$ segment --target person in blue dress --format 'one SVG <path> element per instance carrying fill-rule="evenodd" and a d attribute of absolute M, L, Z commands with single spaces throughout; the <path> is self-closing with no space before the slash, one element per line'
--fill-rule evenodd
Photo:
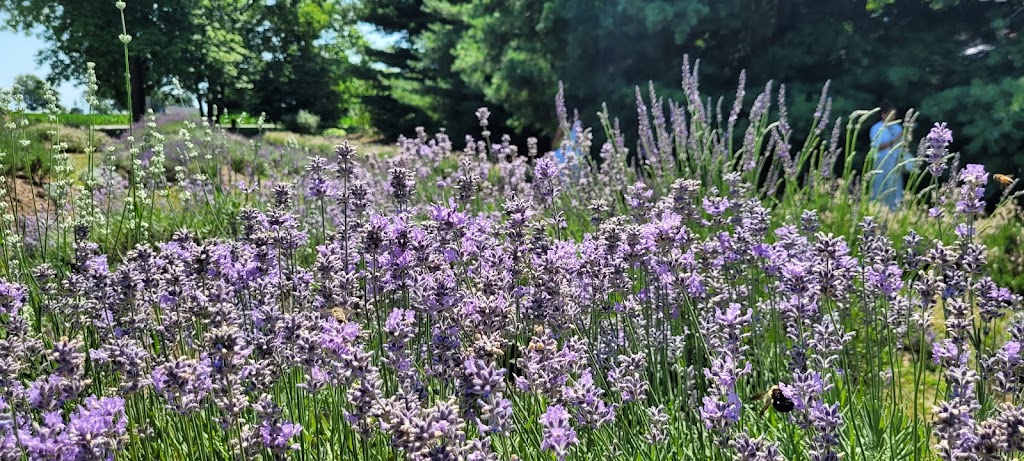
<path fill-rule="evenodd" d="M 901 124 L 894 122 L 896 115 L 895 107 L 883 103 L 879 121 L 872 126 L 869 133 L 874 154 L 873 163 L 873 169 L 880 171 L 872 178 L 871 193 L 871 200 L 883 203 L 891 209 L 897 208 L 903 197 L 904 184 L 902 172 L 898 167 L 900 163 L 908 159 L 905 154 L 906 150 L 903 144 L 903 129 Z M 907 171 L 913 166 L 908 162 L 903 166 Z"/>
<path fill-rule="evenodd" d="M 577 120 L 574 123 L 572 127 L 567 134 L 569 138 L 569 150 L 570 150 L 578 155 L 580 154 L 578 148 L 576 147 L 577 135 L 577 130 L 581 127 L 581 122 Z M 566 156 L 567 153 L 560 140 L 558 147 L 553 152 L 556 161 L 563 165 L 567 163 L 568 160 Z M 559 134 L 555 136 L 560 137 L 564 135 L 559 129 Z"/>

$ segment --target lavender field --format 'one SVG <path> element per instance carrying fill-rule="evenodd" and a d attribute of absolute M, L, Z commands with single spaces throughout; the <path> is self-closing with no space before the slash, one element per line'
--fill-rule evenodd
<path fill-rule="evenodd" d="M 947 150 L 957 127 L 941 125 L 908 130 L 903 142 L 917 152 L 904 203 L 894 211 L 870 202 L 867 189 L 872 167 L 854 168 L 854 153 L 870 149 L 856 144 L 865 120 L 877 118 L 876 110 L 834 118 L 824 90 L 803 146 L 791 146 L 785 87 L 768 84 L 750 107 L 742 76 L 734 106 L 712 108 L 687 60 L 681 82 L 687 98 L 677 103 L 638 88 L 639 141 L 626 146 L 617 118 L 632 114 L 604 114 L 594 129 L 576 125 L 561 91 L 554 105 L 562 129 L 577 131 L 562 146 L 564 163 L 532 139 L 517 147 L 505 133 L 491 133 L 487 107 L 465 115 L 480 122 L 480 136 L 452 139 L 423 129 L 399 140 L 396 146 L 339 142 L 328 155 L 291 141 L 278 145 L 246 140 L 202 119 L 152 116 L 99 149 L 88 132 L 86 154 L 78 163 L 62 140 L 57 116 L 47 122 L 53 143 L 41 147 L 26 137 L 28 124 L 13 92 L 2 93 L 0 165 L 43 148 L 51 173 L 38 180 L 5 168 L 0 239 L 0 460 L 1019 460 L 1024 449 L 1024 315 L 1020 296 L 997 284 L 999 274 L 989 271 L 988 258 L 1003 257 L 985 244 L 994 234 L 1020 234 L 1011 196 L 986 215 L 982 191 L 995 178 L 980 164 L 963 164 Z M 916 114 L 899 115 L 912 129 Z"/>

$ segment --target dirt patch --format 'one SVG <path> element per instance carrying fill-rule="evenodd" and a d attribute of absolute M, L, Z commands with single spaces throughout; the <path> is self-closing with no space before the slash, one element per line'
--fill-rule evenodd
<path fill-rule="evenodd" d="M 219 170 L 220 174 L 220 183 L 223 188 L 228 189 L 235 187 L 242 178 L 242 176 L 234 171 L 229 165 L 221 165 Z"/>
<path fill-rule="evenodd" d="M 12 208 L 15 216 L 31 216 L 39 214 L 50 214 L 53 210 L 53 205 L 47 196 L 44 188 L 23 178 L 15 177 L 13 183 L 9 179 L 6 184 L 7 190 L 5 195 L 5 199 Z"/>

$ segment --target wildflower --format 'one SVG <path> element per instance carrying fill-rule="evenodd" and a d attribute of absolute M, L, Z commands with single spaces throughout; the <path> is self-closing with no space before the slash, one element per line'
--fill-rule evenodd
<path fill-rule="evenodd" d="M 668 439 L 669 416 L 665 411 L 664 407 L 660 405 L 659 406 L 646 408 L 645 411 L 648 422 L 648 428 L 647 432 L 644 436 L 645 441 L 650 444 L 659 445 L 667 441 Z"/>
<path fill-rule="evenodd" d="M 544 414 L 540 416 L 540 422 L 543 428 L 543 439 L 540 448 L 543 450 L 549 450 L 553 451 L 559 461 L 564 461 L 573 447 L 579 444 L 576 432 L 571 426 L 569 421 L 570 416 L 563 406 L 559 405 L 553 405 L 548 407 Z"/>
<path fill-rule="evenodd" d="M 285 421 L 277 422 L 270 420 L 266 420 L 260 424 L 259 430 L 264 446 L 274 452 L 279 452 L 299 449 L 299 444 L 292 441 L 292 439 L 300 434 L 302 429 L 300 424 Z"/>
<path fill-rule="evenodd" d="M 932 411 L 935 416 L 932 425 L 932 431 L 937 440 L 935 449 L 940 458 L 948 461 L 971 458 L 979 441 L 977 433 L 977 424 L 973 416 L 974 411 L 980 408 L 975 391 L 976 373 L 965 366 L 956 366 L 949 369 L 946 374 L 947 381 L 950 387 L 949 399 L 940 402 L 934 406 Z"/>
<path fill-rule="evenodd" d="M 415 190 L 415 180 L 412 172 L 403 168 L 395 168 L 390 171 L 390 186 L 392 195 L 401 210 L 407 205 L 410 198 Z"/>
<path fill-rule="evenodd" d="M 119 397 L 110 397 L 98 398 L 90 395 L 82 404 L 69 418 L 67 429 L 68 436 L 77 446 L 78 459 L 112 459 L 115 455 L 127 441 L 127 417 L 125 411 L 125 401 Z"/>
<path fill-rule="evenodd" d="M 327 170 L 327 159 L 320 157 L 312 157 L 306 169 L 309 174 L 308 179 L 309 183 L 307 187 L 307 196 L 314 199 L 326 197 L 332 193 L 332 186 L 324 174 Z"/>
<path fill-rule="evenodd" d="M 155 391 L 164 397 L 168 407 L 181 413 L 189 413 L 199 409 L 203 400 L 210 391 L 212 384 L 210 377 L 212 369 L 209 359 L 196 360 L 179 357 L 155 368 L 152 374 L 152 381 Z"/>
<path fill-rule="evenodd" d="M 815 431 L 811 439 L 811 448 L 808 453 L 811 459 L 841 459 L 839 454 L 835 450 L 840 446 L 840 430 L 843 424 L 843 418 L 837 402 L 830 405 L 818 401 L 813 404 L 809 412 L 809 417 L 811 424 Z"/>
<path fill-rule="evenodd" d="M 12 316 L 17 316 L 20 310 L 25 304 L 27 297 L 27 293 L 24 286 L 19 285 L 0 280 L 0 314 L 4 314 Z"/>
<path fill-rule="evenodd" d="M 466 450 L 465 461 L 498 461 L 499 459 L 498 455 L 494 452 L 491 446 L 491 441 L 489 437 L 483 437 L 485 438 L 471 440 Z"/>
<path fill-rule="evenodd" d="M 496 369 L 493 364 L 474 358 L 468 358 L 464 363 L 464 372 L 463 376 L 462 391 L 469 401 L 479 400 L 483 402 L 491 401 L 494 396 L 500 396 L 505 389 L 504 376 L 507 370 L 501 369 Z"/>
<path fill-rule="evenodd" d="M 777 443 L 768 442 L 761 437 L 753 439 L 744 433 L 740 433 L 736 438 L 730 441 L 730 446 L 737 452 L 737 461 L 784 461 L 785 459 L 780 452 Z"/>
<path fill-rule="evenodd" d="M 642 215 L 651 205 L 651 200 L 653 196 L 653 190 L 649 189 L 642 181 L 639 181 L 627 187 L 626 196 L 626 204 L 637 213 Z"/>
<path fill-rule="evenodd" d="M 586 369 L 571 387 L 565 391 L 565 397 L 576 415 L 577 422 L 592 428 L 596 428 L 614 421 L 616 406 L 607 404 L 602 398 L 604 390 L 596 386 L 590 369 Z"/>
<path fill-rule="evenodd" d="M 988 174 L 984 169 L 984 165 L 974 164 L 968 164 L 958 175 L 959 186 L 957 195 L 956 210 L 961 213 L 969 215 L 976 215 L 984 211 L 985 203 L 983 200 L 985 190 L 988 180 Z"/>
<path fill-rule="evenodd" d="M 478 422 L 479 431 L 483 434 L 505 434 L 513 430 L 513 407 L 511 401 L 505 398 L 497 399 L 492 403 L 488 402 L 483 404 L 480 409 L 481 413 Z"/>
<path fill-rule="evenodd" d="M 78 449 L 68 435 L 66 430 L 67 426 L 59 411 L 43 413 L 41 423 L 36 425 L 32 431 L 23 430 L 16 436 L 20 441 L 24 451 L 16 456 L 12 456 L 6 459 L 19 459 L 21 455 L 26 454 L 35 459 L 75 459 L 78 455 Z M 12 433 L 8 438 L 15 438 Z M 17 452 L 12 450 L 13 454 Z"/>
<path fill-rule="evenodd" d="M 346 140 L 342 144 L 334 146 L 334 151 L 337 158 L 338 170 L 339 174 L 347 176 L 352 174 L 354 166 L 354 161 L 357 150 L 355 146 L 351 144 Z"/>
<path fill-rule="evenodd" d="M 546 158 L 542 158 L 537 160 L 534 171 L 535 175 L 535 182 L 534 189 L 537 198 L 545 203 L 550 203 L 554 196 L 558 191 L 557 187 L 554 183 L 554 179 L 558 173 L 557 165 L 550 159 Z"/>
<path fill-rule="evenodd" d="M 486 129 L 488 125 L 488 119 L 491 114 L 487 107 L 479 107 L 475 112 L 475 114 L 478 119 L 479 123 L 481 127 Z"/>
<path fill-rule="evenodd" d="M 263 395 L 254 406 L 256 413 L 262 420 L 258 429 L 262 445 L 281 458 L 289 451 L 297 450 L 300 445 L 291 440 L 299 435 L 302 429 L 301 425 L 283 419 L 281 410 L 268 395 Z"/>
<path fill-rule="evenodd" d="M 406 350 L 415 333 L 415 313 L 410 310 L 395 308 L 388 317 L 385 323 L 384 329 L 388 336 L 388 340 L 385 346 L 386 359 L 393 368 L 400 373 L 408 373 L 412 365 L 410 360 L 406 355 Z"/>
<path fill-rule="evenodd" d="M 40 378 L 32 382 L 27 391 L 29 404 L 34 408 L 44 411 L 55 411 L 60 409 L 65 401 L 76 396 L 69 393 L 71 385 L 65 379 L 58 375 L 49 375 Z"/>
<path fill-rule="evenodd" d="M 620 394 L 623 402 L 631 402 L 643 399 L 646 395 L 648 384 L 643 375 L 646 365 L 646 356 L 642 353 L 638 353 L 633 355 L 624 355 L 619 357 L 619 362 L 617 366 L 608 372 L 608 380 Z"/>
<path fill-rule="evenodd" d="M 942 175 L 946 168 L 946 157 L 948 152 L 947 147 L 953 141 L 952 133 L 944 123 L 936 123 L 922 142 L 920 155 L 928 165 L 927 169 L 933 176 L 938 177 Z"/>
<path fill-rule="evenodd" d="M 728 198 L 722 197 L 704 197 L 702 200 L 703 209 L 710 215 L 715 217 L 720 216 L 729 208 L 730 204 Z"/>

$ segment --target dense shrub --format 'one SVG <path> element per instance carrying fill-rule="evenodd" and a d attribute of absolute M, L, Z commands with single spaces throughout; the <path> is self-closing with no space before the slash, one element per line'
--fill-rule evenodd
<path fill-rule="evenodd" d="M 50 125 L 44 124 L 35 124 L 25 128 L 25 134 L 29 139 L 38 140 L 48 145 L 52 145 L 57 142 L 67 145 L 66 151 L 70 153 L 85 153 L 90 146 L 94 149 L 98 149 L 102 146 L 110 141 L 110 137 L 101 132 L 93 131 L 91 132 L 87 129 L 71 127 L 61 127 L 57 129 Z"/>
<path fill-rule="evenodd" d="M 319 116 L 310 112 L 301 109 L 294 117 L 293 121 L 290 125 L 293 130 L 302 134 L 313 135 L 319 132 L 320 121 L 321 121 Z"/>
<path fill-rule="evenodd" d="M 264 143 L 271 146 L 285 147 L 287 146 L 305 149 L 308 149 L 311 153 L 323 156 L 331 155 L 335 146 L 345 137 L 337 131 L 327 130 L 323 136 L 316 136 L 284 131 L 271 131 L 264 133 L 261 138 Z M 382 149 L 378 148 L 377 150 L 393 150 L 391 149 Z"/>
<path fill-rule="evenodd" d="M 341 139 L 347 137 L 348 133 L 345 129 L 339 128 L 328 128 L 321 134 L 325 137 L 332 138 L 337 138 Z"/>
<path fill-rule="evenodd" d="M 125 114 L 93 114 L 71 113 L 57 114 L 58 122 L 62 125 L 68 127 L 86 128 L 90 126 L 124 126 L 129 124 L 129 116 Z M 24 114 L 25 118 L 34 123 L 50 123 L 49 115 L 45 114 Z"/>
<path fill-rule="evenodd" d="M 0 161 L 0 172 L 8 175 L 17 173 L 27 175 L 37 181 L 54 174 L 54 165 L 63 159 L 63 154 L 84 154 L 91 145 L 96 153 L 106 144 L 110 142 L 110 138 L 102 133 L 78 128 L 39 124 L 22 125 L 12 121 L 14 129 L 7 128 L 0 132 L 0 152 L 18 153 Z M 11 120 L 22 120 L 23 117 L 11 117 Z M 59 149 L 54 149 L 55 143 Z"/>

